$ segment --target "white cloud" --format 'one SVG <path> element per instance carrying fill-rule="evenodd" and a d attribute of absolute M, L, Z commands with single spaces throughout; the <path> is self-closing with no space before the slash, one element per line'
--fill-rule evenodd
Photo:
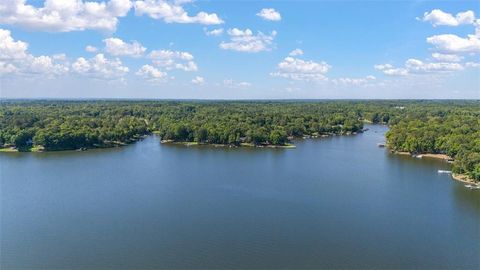
<path fill-rule="evenodd" d="M 427 42 L 433 45 L 437 50 L 449 53 L 476 53 L 480 52 L 480 35 L 470 35 L 469 34 L 467 38 L 463 38 L 453 34 L 444 34 L 432 36 L 427 38 Z"/>
<path fill-rule="evenodd" d="M 408 75 L 408 70 L 403 68 L 393 68 L 391 69 L 383 70 L 384 74 L 392 76 L 404 76 Z"/>
<path fill-rule="evenodd" d="M 279 12 L 272 8 L 264 8 L 258 13 L 256 15 L 264 19 L 264 20 L 273 21 L 280 21 L 281 19 L 281 15 Z"/>
<path fill-rule="evenodd" d="M 122 40 L 118 38 L 109 38 L 102 40 L 105 44 L 105 51 L 114 56 L 122 56 L 139 57 L 143 55 L 143 54 L 146 50 L 146 48 L 142 46 L 139 42 L 135 41 L 134 41 L 130 44 L 125 42 Z"/>
<path fill-rule="evenodd" d="M 161 71 L 154 67 L 150 65 L 143 65 L 135 74 L 144 78 L 149 81 L 165 81 L 167 78 L 167 73 Z"/>
<path fill-rule="evenodd" d="M 90 45 L 88 45 L 85 47 L 85 51 L 93 53 L 93 52 L 97 52 L 99 50 L 95 47 Z"/>
<path fill-rule="evenodd" d="M 207 13 L 202 11 L 193 16 L 191 16 L 186 12 L 182 6 L 182 5 L 191 1 L 176 1 L 154 0 L 145 0 L 143 1 L 135 1 L 134 6 L 136 15 L 141 15 L 145 14 L 149 16 L 154 19 L 160 19 L 168 23 L 195 23 L 209 25 L 213 25 L 222 24 L 223 20 L 219 18 L 217 14 L 213 13 Z"/>
<path fill-rule="evenodd" d="M 126 16 L 132 5 L 130 0 L 111 0 L 107 2 L 86 2 L 79 0 L 46 0 L 41 8 L 26 4 L 26 0 L 2 0 L 0 3 L 0 23 L 5 24 L 17 25 L 27 29 L 54 32 L 59 32 L 80 31 L 90 29 L 111 32 L 115 31 L 118 21 L 118 17 Z"/>
<path fill-rule="evenodd" d="M 464 66 L 460 63 L 448 62 L 424 62 L 420 60 L 411 58 L 406 61 L 404 67 L 397 68 L 389 64 L 374 65 L 374 68 L 383 72 L 384 74 L 394 76 L 405 76 L 411 74 L 441 73 L 459 71 L 463 70 Z"/>
<path fill-rule="evenodd" d="M 230 37 L 230 42 L 222 42 L 219 46 L 221 49 L 238 51 L 241 52 L 247 52 L 254 53 L 264 51 L 270 51 L 273 45 L 273 40 L 276 35 L 276 31 L 272 31 L 270 35 L 263 34 L 262 32 L 258 32 L 255 36 L 250 29 L 242 30 L 235 28 L 227 30 L 227 32 Z"/>
<path fill-rule="evenodd" d="M 427 38 L 427 42 L 433 45 L 436 50 L 449 54 L 472 53 L 476 53 L 480 52 L 480 19 L 476 19 L 474 12 L 470 10 L 457 13 L 455 17 L 452 14 L 444 12 L 438 9 L 435 9 L 430 12 L 426 12 L 422 20 L 430 22 L 433 26 L 444 25 L 452 26 L 465 25 L 473 25 L 475 28 L 475 33 L 468 35 L 464 38 L 454 34 L 444 34 L 431 36 Z"/>
<path fill-rule="evenodd" d="M 296 48 L 298 49 L 295 49 L 289 53 L 289 56 L 297 56 L 302 55 L 304 54 L 303 50 Z"/>
<path fill-rule="evenodd" d="M 408 70 L 407 70 L 403 68 L 395 68 L 390 64 L 378 64 L 380 65 L 375 65 L 374 68 L 383 72 L 384 74 L 392 76 L 404 76 L 408 75 Z"/>
<path fill-rule="evenodd" d="M 408 59 L 405 64 L 405 66 L 409 71 L 411 73 L 415 72 L 419 73 L 426 72 L 443 72 L 454 71 L 463 70 L 463 66 L 461 64 L 457 63 L 441 62 L 429 63 L 425 63 L 419 60 L 415 59 Z"/>
<path fill-rule="evenodd" d="M 223 28 L 215 29 L 209 31 L 205 28 L 204 27 L 204 31 L 207 36 L 221 36 L 223 34 L 224 30 Z"/>
<path fill-rule="evenodd" d="M 455 16 L 449 13 L 444 12 L 438 9 L 435 9 L 429 12 L 425 12 L 422 20 L 426 22 L 430 22 L 434 26 L 444 25 L 449 26 L 456 26 L 464 24 L 473 24 L 475 20 L 475 15 L 473 11 L 469 10 L 464 12 L 460 12 Z"/>
<path fill-rule="evenodd" d="M 199 69 L 194 61 L 193 55 L 187 52 L 176 51 L 166 50 L 153 50 L 148 56 L 156 66 L 163 67 L 168 70 L 177 69 L 188 71 L 196 71 Z"/>
<path fill-rule="evenodd" d="M 480 19 L 476 19 L 475 24 L 474 22 L 475 30 L 475 36 L 480 37 Z"/>
<path fill-rule="evenodd" d="M 123 79 L 124 74 L 128 73 L 129 69 L 123 65 L 119 59 L 108 59 L 102 54 L 98 54 L 90 59 L 86 59 L 82 57 L 78 58 L 73 64 L 69 63 L 67 57 L 64 53 L 60 53 L 49 56 L 45 55 L 37 56 L 28 53 L 28 44 L 22 41 L 15 41 L 11 36 L 10 31 L 6 30 L 0 29 L 0 74 L 37 75 L 42 75 L 48 77 L 53 77 L 65 74 L 78 74 L 99 79 Z"/>
<path fill-rule="evenodd" d="M 223 85 L 230 88 L 248 88 L 252 86 L 252 84 L 248 82 L 243 81 L 241 82 L 236 82 L 232 79 L 227 79 L 223 80 Z"/>
<path fill-rule="evenodd" d="M 465 67 L 471 68 L 475 68 L 480 67 L 480 63 L 476 62 L 467 62 L 466 64 L 465 62 Z"/>
<path fill-rule="evenodd" d="M 375 80 L 376 80 L 376 77 L 371 75 L 370 75 L 363 78 L 352 78 L 346 77 L 334 79 L 333 78 L 332 83 L 336 84 L 347 85 L 364 85 L 370 83 Z"/>
<path fill-rule="evenodd" d="M 242 88 L 247 88 L 252 86 L 252 84 L 248 82 L 242 82 L 238 83 L 238 86 Z"/>
<path fill-rule="evenodd" d="M 118 58 L 112 59 L 108 59 L 102 54 L 98 54 L 90 59 L 86 59 L 82 57 L 78 58 L 72 65 L 73 72 L 82 75 L 89 77 L 100 79 L 120 79 L 129 72 L 128 67 L 123 66 L 122 62 Z"/>
<path fill-rule="evenodd" d="M 63 62 L 66 60 L 65 54 L 58 54 L 51 56 L 46 56 L 42 55 L 37 57 L 28 53 L 28 43 L 21 41 L 15 41 L 8 30 L 0 29 L 0 74 L 31 74 L 29 75 L 42 74 L 49 76 L 51 76 L 63 74 L 69 71 L 68 64 Z"/>
<path fill-rule="evenodd" d="M 52 59 L 56 60 L 65 61 L 66 61 L 67 57 L 65 53 L 58 53 L 60 54 L 56 54 L 52 55 Z"/>
<path fill-rule="evenodd" d="M 25 58 L 27 55 L 28 43 L 21 41 L 16 41 L 12 38 L 10 30 L 0 29 L 0 60 L 4 60 L 19 59 Z"/>
<path fill-rule="evenodd" d="M 8 74 L 15 73 L 18 71 L 17 67 L 16 67 L 10 63 L 5 62 L 1 61 L 0 62 L 0 75 L 4 74 Z"/>
<path fill-rule="evenodd" d="M 312 61 L 307 61 L 296 58 L 290 57 L 286 57 L 282 63 L 281 61 L 278 65 L 278 69 L 286 72 L 290 72 L 297 73 L 295 72 L 306 73 L 327 73 L 330 68 L 330 66 L 324 62 L 319 63 Z"/>
<path fill-rule="evenodd" d="M 329 70 L 332 67 L 325 62 L 316 62 L 309 60 L 307 61 L 289 56 L 277 65 L 277 71 L 270 74 L 272 76 L 277 77 L 281 77 L 293 80 L 312 81 L 323 81 L 327 79 L 325 75 Z"/>
<path fill-rule="evenodd" d="M 40 74 L 45 74 L 60 75 L 65 73 L 69 71 L 69 69 L 67 66 L 60 64 L 55 64 L 54 59 L 48 56 L 40 56 L 38 57 L 33 57 L 31 60 L 29 70 L 31 73 Z"/>
<path fill-rule="evenodd" d="M 59 75 L 66 74 L 69 70 L 68 64 L 64 63 L 58 63 L 57 60 L 50 56 L 46 56 L 42 55 L 37 57 L 30 55 L 29 54 L 26 58 L 12 62 L 0 61 L 0 74 L 9 74 L 26 75 L 30 76 L 35 75 L 40 75 L 50 77 L 54 77 Z"/>
<path fill-rule="evenodd" d="M 436 53 L 432 53 L 432 57 L 436 60 L 442 62 L 460 62 L 463 58 L 463 57 L 458 55 L 452 54 L 446 54 Z"/>
<path fill-rule="evenodd" d="M 466 36 L 466 38 L 460 37 L 454 34 L 447 34 L 435 35 L 427 38 L 427 42 L 431 44 L 439 51 L 447 53 L 448 54 L 440 54 L 438 53 L 431 56 L 436 60 L 452 62 L 456 62 L 461 61 L 461 57 L 453 54 L 466 53 L 476 53 L 480 52 L 480 20 L 475 19 L 475 15 L 473 11 L 469 10 L 464 12 L 457 13 L 455 17 L 452 14 L 444 12 L 438 9 L 435 9 L 430 12 L 426 12 L 422 20 L 430 22 L 435 26 L 441 25 L 456 26 L 464 24 L 473 24 L 475 27 L 475 34 Z"/>
<path fill-rule="evenodd" d="M 193 80 L 192 78 L 192 83 L 198 85 L 204 84 L 205 81 L 203 77 L 199 76 L 196 76 Z"/>

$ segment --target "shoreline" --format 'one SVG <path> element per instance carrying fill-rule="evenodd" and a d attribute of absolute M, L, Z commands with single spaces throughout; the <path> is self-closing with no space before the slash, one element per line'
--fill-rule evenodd
<path fill-rule="evenodd" d="M 412 157 L 424 158 L 424 157 L 428 158 L 445 160 L 446 161 L 450 163 L 450 162 L 454 160 L 453 158 L 445 154 L 434 154 L 430 153 L 415 155 L 409 152 L 399 151 L 390 151 L 391 153 L 399 155 L 408 155 Z M 477 185 L 479 182 L 472 179 L 467 176 L 468 175 L 462 174 L 458 174 L 452 173 L 451 176 L 452 180 L 453 180 L 468 184 L 473 184 Z"/>
<path fill-rule="evenodd" d="M 240 145 L 226 144 L 212 144 L 208 143 L 190 142 L 180 142 L 172 140 L 163 140 L 162 139 L 161 144 L 166 144 L 181 145 L 189 147 L 190 146 L 203 146 L 220 147 L 235 148 L 242 147 L 263 148 L 271 148 L 292 149 L 297 147 L 293 144 L 288 143 L 284 145 L 255 145 L 251 143 L 241 143 Z"/>
<path fill-rule="evenodd" d="M 429 153 L 425 154 L 418 155 L 421 156 L 423 159 L 423 157 L 430 158 L 446 160 L 448 161 L 449 160 L 454 160 L 453 158 L 445 154 L 432 154 Z"/>
<path fill-rule="evenodd" d="M 104 144 L 100 145 L 96 145 L 92 147 L 84 147 L 73 149 L 64 149 L 50 150 L 46 150 L 43 146 L 39 145 L 34 146 L 30 148 L 21 151 L 13 146 L 0 148 L 0 153 L 38 153 L 61 152 L 67 152 L 72 151 L 81 152 L 89 150 L 104 149 L 116 148 L 130 145 L 139 141 L 145 138 L 145 136 L 140 137 L 140 138 L 127 142 L 114 141 L 110 141 Z"/>
<path fill-rule="evenodd" d="M 43 146 L 36 146 L 29 149 L 25 149 L 28 151 L 20 151 L 16 148 L 14 147 L 10 147 L 0 148 L 0 153 L 33 153 L 48 152 L 44 150 Z"/>
<path fill-rule="evenodd" d="M 0 148 L 0 153 L 43 153 L 52 152 L 75 151 L 81 152 L 89 150 L 115 148 L 129 145 L 137 142 L 151 135 L 158 136 L 160 131 L 152 131 L 151 133 L 138 136 L 131 139 L 127 142 L 113 141 L 109 141 L 101 145 L 96 145 L 88 147 L 82 147 L 75 149 L 64 149 L 46 150 L 43 146 L 39 145 L 34 146 L 28 149 L 25 149 L 21 151 L 13 146 Z M 240 143 L 240 145 L 228 144 L 213 144 L 209 143 L 187 142 L 171 140 L 161 140 L 160 144 L 173 144 L 189 146 L 201 146 L 224 147 L 232 148 L 243 147 L 262 148 L 285 149 L 295 149 L 296 145 L 292 143 L 287 143 L 283 145 L 263 144 L 256 145 L 252 143 Z M 362 128 L 361 130 L 354 132 L 326 133 L 316 133 L 294 137 L 293 136 L 289 139 L 309 139 L 324 138 L 336 136 L 350 136 L 360 134 L 370 129 L 367 128 Z"/>
<path fill-rule="evenodd" d="M 452 179 L 463 183 L 470 184 L 478 185 L 479 183 L 479 182 L 474 180 L 470 178 L 466 175 L 462 174 L 458 174 L 452 173 L 451 178 L 452 176 Z"/>
<path fill-rule="evenodd" d="M 392 153 L 399 155 L 407 155 L 412 157 L 423 158 L 429 158 L 446 160 L 447 161 L 454 160 L 453 158 L 445 154 L 435 154 L 431 153 L 419 154 L 416 155 L 409 152 L 401 151 L 389 151 Z"/>

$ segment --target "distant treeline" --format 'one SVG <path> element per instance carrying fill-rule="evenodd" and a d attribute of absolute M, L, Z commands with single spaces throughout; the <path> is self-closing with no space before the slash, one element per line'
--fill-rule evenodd
<path fill-rule="evenodd" d="M 479 134 L 480 120 L 480 103 L 475 101 L 277 101 L 127 101 L 0 101 L 0 147 L 14 146 L 21 151 L 27 151 L 33 147 L 41 146 L 46 150 L 64 150 L 84 148 L 106 147 L 135 141 L 145 135 L 153 133 L 159 134 L 164 140 L 218 144 L 239 145 L 243 143 L 258 145 L 284 145 L 291 139 L 296 137 L 354 133 L 362 131 L 364 121 L 391 125 L 391 129 L 387 136 L 387 144 L 394 150 L 416 153 L 446 153 L 456 158 L 454 170 L 460 173 L 467 173 L 476 178 L 480 177 L 480 138 Z"/>

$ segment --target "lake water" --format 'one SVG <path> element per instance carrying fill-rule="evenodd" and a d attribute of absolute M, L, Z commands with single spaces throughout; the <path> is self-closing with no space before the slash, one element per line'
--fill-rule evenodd
<path fill-rule="evenodd" d="M 474 269 L 480 268 L 480 191 L 468 190 L 447 175 L 438 174 L 437 169 L 449 169 L 449 165 L 443 161 L 414 158 L 389 154 L 386 150 L 375 145 L 383 140 L 384 126 L 369 126 L 369 131 L 360 135 L 296 141 L 297 149 L 267 149 L 196 147 L 160 145 L 158 138 L 153 136 L 135 144 L 123 148 L 77 152 L 0 154 L 1 174 L 0 269 L 75 269 L 242 268 L 398 268 L 435 269 L 443 268 Z"/>

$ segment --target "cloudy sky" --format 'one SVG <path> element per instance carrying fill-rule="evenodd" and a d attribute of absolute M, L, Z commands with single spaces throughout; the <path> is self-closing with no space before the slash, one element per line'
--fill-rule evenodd
<path fill-rule="evenodd" d="M 64 0 L 29 1 L 23 0 L 0 0 L 0 98 L 180 98 L 207 99 L 378 98 L 480 98 L 480 6 L 478 1 L 228 1 L 150 0 L 139 1 L 119 0 L 100 1 Z"/>

